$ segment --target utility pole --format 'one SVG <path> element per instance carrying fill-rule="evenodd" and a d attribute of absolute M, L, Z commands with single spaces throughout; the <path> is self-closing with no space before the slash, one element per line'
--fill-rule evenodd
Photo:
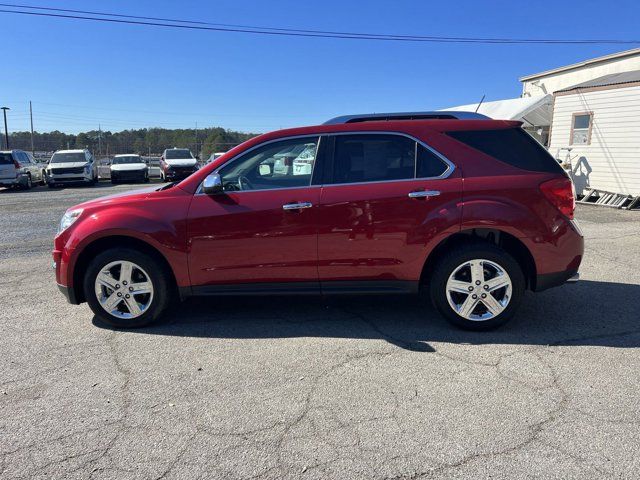
<path fill-rule="evenodd" d="M 99 150 L 98 155 L 101 156 L 101 126 L 99 123 L 98 138 L 99 146 Z"/>
<path fill-rule="evenodd" d="M 5 137 L 5 144 L 7 151 L 10 147 L 9 144 L 9 140 L 7 122 L 7 113 L 6 115 L 7 110 L 11 110 L 9 109 L 11 108 L 4 106 L 0 108 L 3 110 L 4 117 Z"/>
<path fill-rule="evenodd" d="M 198 130 L 197 121 L 195 124 L 195 155 L 197 159 L 198 157 Z"/>
<path fill-rule="evenodd" d="M 32 156 L 35 156 L 34 145 L 34 140 L 33 121 L 32 107 L 32 103 L 33 102 L 29 101 L 30 113 L 31 134 L 31 150 Z"/>

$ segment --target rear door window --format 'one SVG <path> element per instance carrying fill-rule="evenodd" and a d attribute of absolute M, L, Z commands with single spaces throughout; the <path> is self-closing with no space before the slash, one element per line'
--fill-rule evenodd
<path fill-rule="evenodd" d="M 335 143 L 333 173 L 328 183 L 339 184 L 413 179 L 415 175 L 415 165 L 416 141 L 400 135 L 376 134 L 358 134 L 354 135 L 335 135 Z"/>
<path fill-rule="evenodd" d="M 507 129 L 454 131 L 446 132 L 449 136 L 473 148 L 498 160 L 521 169 L 530 171 L 555 173 L 562 172 L 562 169 L 556 160 L 549 154 L 545 148 L 521 128 L 509 128 Z"/>

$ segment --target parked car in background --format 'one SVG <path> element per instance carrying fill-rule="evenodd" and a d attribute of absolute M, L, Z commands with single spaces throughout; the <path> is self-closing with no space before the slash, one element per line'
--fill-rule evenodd
<path fill-rule="evenodd" d="M 124 154 L 122 155 L 115 155 L 110 166 L 110 173 L 111 183 L 114 184 L 125 181 L 149 182 L 149 171 L 147 163 L 140 155 L 132 154 Z"/>
<path fill-rule="evenodd" d="M 30 153 L 20 150 L 7 150 L 5 151 L 0 151 L 0 186 L 9 187 L 19 187 L 25 189 L 30 189 L 35 184 L 45 184 L 44 167 L 36 162 Z"/>
<path fill-rule="evenodd" d="M 175 181 L 182 180 L 198 170 L 197 160 L 193 155 L 189 149 L 179 148 L 173 148 L 171 149 L 166 149 L 163 153 L 160 160 L 160 175 L 161 181 Z"/>
<path fill-rule="evenodd" d="M 79 149 L 75 150 L 60 150 L 55 152 L 50 159 L 46 172 L 48 186 L 51 188 L 62 184 L 79 183 L 90 184 L 92 185 L 98 182 L 98 169 L 93 156 L 89 150 L 85 149 Z"/>
<path fill-rule="evenodd" d="M 179 183 L 103 200 L 97 199 L 71 208 L 63 216 L 53 252 L 58 285 L 71 303 L 87 302 L 99 320 L 120 327 L 137 327 L 158 320 L 173 296 L 283 294 L 391 294 L 424 292 L 446 319 L 463 328 L 482 330 L 498 327 L 513 317 L 526 290 L 539 291 L 577 280 L 583 253 L 583 235 L 574 218 L 574 192 L 571 180 L 550 154 L 514 121 L 499 121 L 469 112 L 428 112 L 339 117 L 319 126 L 281 130 L 253 138 Z M 303 157 L 305 167 L 298 170 L 278 164 L 278 159 Z"/>

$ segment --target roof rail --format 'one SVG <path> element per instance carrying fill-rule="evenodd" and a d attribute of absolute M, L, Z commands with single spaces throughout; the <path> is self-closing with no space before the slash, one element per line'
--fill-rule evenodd
<path fill-rule="evenodd" d="M 490 118 L 485 115 L 473 112 L 457 111 L 448 111 L 444 110 L 442 111 L 408 112 L 367 114 L 338 116 L 325 122 L 324 125 L 328 125 L 374 121 L 403 120 L 445 119 L 472 120 L 489 120 Z"/>

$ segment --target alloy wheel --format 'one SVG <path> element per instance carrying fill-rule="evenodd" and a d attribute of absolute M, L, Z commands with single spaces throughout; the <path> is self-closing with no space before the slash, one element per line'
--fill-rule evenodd
<path fill-rule="evenodd" d="M 138 317 L 146 312 L 152 303 L 154 292 L 153 285 L 149 276 L 139 265 L 128 261 L 114 261 L 104 266 L 97 275 L 95 281 L 95 292 L 97 300 L 105 311 L 115 317 L 123 319 L 132 319 Z"/>
<path fill-rule="evenodd" d="M 453 270 L 446 283 L 446 295 L 450 306 L 459 316 L 472 321 L 484 321 L 494 318 L 502 313 L 508 306 L 512 296 L 512 281 L 505 269 L 495 262 L 484 259 L 472 259 L 461 264 Z"/>

